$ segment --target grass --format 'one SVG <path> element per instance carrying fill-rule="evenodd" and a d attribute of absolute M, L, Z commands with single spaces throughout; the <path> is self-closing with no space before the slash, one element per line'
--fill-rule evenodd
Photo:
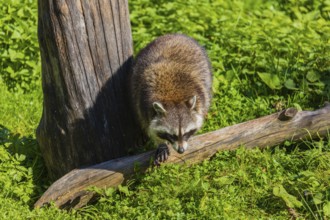
<path fill-rule="evenodd" d="M 37 7 L 35 1 L 27 0 L 17 1 L 13 0 L 0 5 L 0 23 L 3 28 L 0 32 L 0 166 L 0 219 L 223 219 L 286 219 L 290 218 L 311 219 L 330 219 L 330 149 L 329 136 L 316 140 L 308 139 L 301 143 L 286 142 L 282 145 L 263 149 L 246 150 L 242 147 L 235 151 L 221 151 L 211 159 L 190 167 L 178 165 L 167 165 L 143 175 L 136 175 L 128 184 L 117 189 L 97 190 L 101 197 L 97 203 L 78 210 L 63 211 L 52 207 L 34 210 L 32 206 L 50 184 L 35 136 L 35 130 L 42 114 L 42 98 L 39 51 L 36 35 L 37 29 Z M 212 107 L 202 132 L 210 131 L 272 113 L 284 108 L 293 106 L 302 109 L 316 109 L 330 99 L 330 2 L 325 0 L 316 1 L 294 0 L 287 1 L 215 0 L 188 0 L 184 1 L 146 0 L 129 1 L 135 53 L 156 37 L 166 33 L 180 32 L 193 37 L 205 47 L 212 61 L 214 75 Z"/>
<path fill-rule="evenodd" d="M 203 219 L 217 219 L 222 218 L 229 219 L 238 217 L 243 219 L 260 218 L 289 218 L 288 207 L 299 210 L 307 209 L 315 210 L 310 213 L 305 213 L 304 217 L 320 216 L 321 204 L 315 204 L 316 199 L 313 194 L 307 195 L 306 192 L 314 192 L 317 184 L 319 196 L 327 193 L 326 191 L 329 186 L 329 166 L 322 162 L 330 159 L 330 153 L 323 154 L 323 150 L 330 147 L 322 145 L 322 150 L 313 148 L 310 153 L 296 148 L 294 152 L 288 153 L 286 149 L 279 147 L 262 151 L 258 149 L 246 151 L 243 147 L 236 151 L 218 153 L 213 159 L 191 167 L 169 165 L 164 169 L 159 169 L 144 177 L 135 187 L 122 189 L 118 192 L 111 189 L 104 192 L 100 203 L 96 205 L 97 209 L 103 211 L 98 213 L 110 218 L 117 218 L 140 219 L 144 218 L 159 219 L 177 218 L 192 219 L 198 218 Z M 284 195 L 274 195 L 275 187 L 283 187 L 289 192 Z M 322 155 L 322 159 L 310 164 L 311 155 L 318 157 Z M 306 191 L 304 193 L 300 192 L 301 187 Z M 300 201 L 308 201 L 305 205 Z M 318 170 L 312 173 L 310 169 Z M 299 201 L 295 205 L 294 200 Z"/>

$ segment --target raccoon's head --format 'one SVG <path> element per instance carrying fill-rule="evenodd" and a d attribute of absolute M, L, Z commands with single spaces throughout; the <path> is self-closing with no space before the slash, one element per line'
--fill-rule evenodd
<path fill-rule="evenodd" d="M 154 116 L 149 126 L 149 136 L 153 139 L 158 143 L 166 142 L 167 144 L 171 144 L 174 149 L 179 153 L 183 153 L 188 147 L 188 141 L 191 136 L 202 126 L 203 122 L 203 116 L 201 112 L 197 108 L 196 102 L 198 97 L 194 96 L 187 101 L 180 103 L 168 103 L 154 102 L 153 105 Z"/>

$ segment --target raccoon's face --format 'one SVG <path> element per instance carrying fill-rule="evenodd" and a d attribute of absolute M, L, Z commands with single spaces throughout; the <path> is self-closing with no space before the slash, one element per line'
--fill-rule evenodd
<path fill-rule="evenodd" d="M 149 134 L 153 140 L 159 143 L 166 143 L 171 145 L 179 153 L 183 153 L 188 147 L 188 141 L 191 136 L 198 130 L 199 130 L 203 123 L 203 118 L 202 114 L 197 111 L 196 106 L 196 96 L 195 96 L 186 102 L 177 104 L 168 104 L 157 102 L 153 102 L 153 109 L 155 112 L 155 116 L 152 120 L 149 126 Z"/>

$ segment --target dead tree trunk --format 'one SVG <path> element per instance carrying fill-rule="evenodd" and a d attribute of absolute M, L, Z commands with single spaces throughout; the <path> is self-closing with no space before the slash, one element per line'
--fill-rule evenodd
<path fill-rule="evenodd" d="M 299 112 L 295 109 L 291 108 L 284 111 L 257 119 L 238 124 L 191 138 L 189 149 L 183 154 L 177 154 L 174 151 L 167 162 L 172 163 L 183 163 L 192 164 L 201 161 L 210 157 L 220 150 L 235 149 L 242 145 L 247 148 L 272 146 L 280 144 L 287 140 L 296 141 L 314 138 L 329 137 L 330 127 L 330 103 L 323 108 L 315 111 L 303 111 Z M 96 194 L 88 189 L 93 186 L 102 188 L 118 186 L 130 177 L 138 166 L 142 172 L 150 165 L 151 157 L 155 154 L 155 150 L 143 154 L 111 160 L 103 163 L 81 169 L 77 169 L 72 171 L 54 183 L 35 204 L 36 208 L 52 202 L 58 207 L 63 208 L 73 207 L 78 208 L 86 204 Z"/>
<path fill-rule="evenodd" d="M 141 140 L 141 132 L 134 122 L 127 100 L 126 79 L 132 65 L 132 44 L 128 5 L 127 0 L 97 0 L 75 1 L 53 0 L 39 0 L 38 34 L 41 52 L 42 70 L 42 82 L 44 97 L 42 118 L 37 129 L 37 137 L 50 177 L 54 179 L 60 177 L 74 168 L 93 164 L 126 155 L 129 149 L 137 145 L 137 141 Z"/>

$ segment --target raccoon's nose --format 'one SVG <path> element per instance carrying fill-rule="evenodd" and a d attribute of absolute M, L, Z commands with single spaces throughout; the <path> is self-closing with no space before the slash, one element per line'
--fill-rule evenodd
<path fill-rule="evenodd" d="M 183 147 L 179 147 L 178 152 L 179 153 L 181 154 L 185 152 L 183 151 L 185 151 Z"/>

